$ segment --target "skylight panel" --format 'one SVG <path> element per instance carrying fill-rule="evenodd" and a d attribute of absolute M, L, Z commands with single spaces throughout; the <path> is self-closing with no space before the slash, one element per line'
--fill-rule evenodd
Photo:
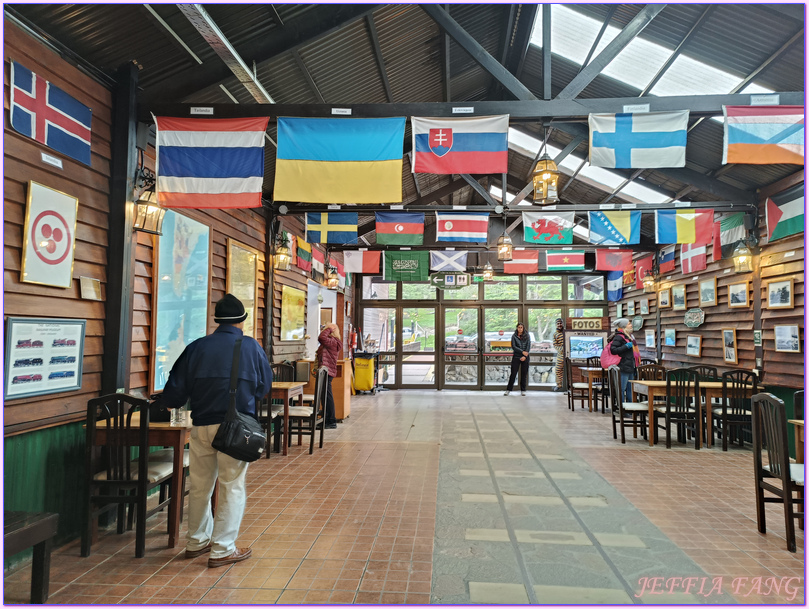
<path fill-rule="evenodd" d="M 673 200 L 672 198 L 665 195 L 646 186 L 641 183 L 634 181 L 623 188 L 617 196 L 621 196 L 624 195 L 633 197 L 647 203 L 667 203 Z"/>
<path fill-rule="evenodd" d="M 508 144 L 509 148 L 519 153 L 532 158 L 536 156 L 541 147 L 542 141 L 513 128 L 509 128 L 508 135 Z"/>
<path fill-rule="evenodd" d="M 675 96 L 694 95 L 725 94 L 730 91 L 740 83 L 743 79 L 683 55 L 679 55 L 655 86 L 649 93 L 658 96 Z"/>

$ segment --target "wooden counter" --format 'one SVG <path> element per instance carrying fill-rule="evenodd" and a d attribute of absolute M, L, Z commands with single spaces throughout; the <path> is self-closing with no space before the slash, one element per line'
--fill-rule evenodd
<path fill-rule="evenodd" d="M 335 404 L 335 416 L 338 421 L 349 417 L 350 413 L 351 390 L 353 383 L 353 371 L 350 360 L 338 360 L 337 365 L 337 376 L 332 379 L 332 388 Z M 304 389 L 304 394 L 314 395 L 315 387 L 315 377 L 310 374 Z M 314 370 L 315 362 L 312 360 L 298 360 L 310 362 L 310 370 Z"/>

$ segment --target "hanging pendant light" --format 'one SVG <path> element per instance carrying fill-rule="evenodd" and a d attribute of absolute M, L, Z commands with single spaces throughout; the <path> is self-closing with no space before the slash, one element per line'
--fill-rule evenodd
<path fill-rule="evenodd" d="M 543 146 L 546 150 L 537 162 L 533 172 L 534 198 L 534 203 L 545 204 L 551 204 L 558 201 L 558 180 L 560 173 L 556 164 L 552 158 L 547 154 L 547 130 L 546 128 Z"/>
<path fill-rule="evenodd" d="M 505 233 L 498 238 L 497 247 L 497 259 L 500 261 L 508 261 L 512 260 L 513 244 L 511 238 Z"/>
<path fill-rule="evenodd" d="M 339 279 L 336 268 L 329 266 L 326 274 L 327 284 L 327 288 L 331 290 L 337 290 L 339 285 Z"/>
<path fill-rule="evenodd" d="M 740 241 L 735 248 L 732 255 L 734 265 L 734 269 L 736 273 L 752 272 L 752 252 L 747 246 L 744 241 Z"/>
<path fill-rule="evenodd" d="M 276 270 L 287 271 L 290 267 L 291 257 L 290 252 L 286 238 L 279 236 L 280 245 L 276 246 L 275 258 L 274 256 L 273 265 Z"/>

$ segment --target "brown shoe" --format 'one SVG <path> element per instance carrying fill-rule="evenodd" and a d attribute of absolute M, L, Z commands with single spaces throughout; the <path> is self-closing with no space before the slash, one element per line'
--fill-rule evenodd
<path fill-rule="evenodd" d="M 243 561 L 249 558 L 252 554 L 251 548 L 237 548 L 231 555 L 220 558 L 209 558 L 208 563 L 208 567 L 218 567 Z"/>
<path fill-rule="evenodd" d="M 205 546 L 197 550 L 190 550 L 186 549 L 185 554 L 185 559 L 191 559 L 196 558 L 202 555 L 211 551 L 211 544 L 209 543 Z"/>

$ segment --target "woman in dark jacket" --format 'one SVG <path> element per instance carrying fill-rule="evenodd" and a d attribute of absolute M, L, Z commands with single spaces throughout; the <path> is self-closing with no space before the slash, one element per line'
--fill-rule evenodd
<path fill-rule="evenodd" d="M 631 393 L 629 381 L 635 379 L 636 363 L 634 348 L 635 343 L 633 335 L 629 332 L 630 322 L 627 318 L 622 318 L 615 321 L 613 325 L 615 332 L 611 337 L 610 348 L 610 352 L 614 355 L 619 355 L 621 359 L 619 366 L 621 382 L 621 391 L 625 402 L 631 401 Z"/>
<path fill-rule="evenodd" d="M 513 351 L 513 355 L 511 365 L 511 372 L 507 388 L 504 394 L 507 396 L 513 389 L 518 372 L 520 372 L 520 383 L 521 395 L 526 395 L 528 371 L 529 369 L 530 336 L 522 323 L 518 323 L 515 331 L 511 339 L 511 344 Z"/>
<path fill-rule="evenodd" d="M 328 369 L 327 384 L 327 392 L 325 414 L 325 428 L 336 428 L 335 404 L 332 389 L 332 380 L 337 374 L 337 361 L 342 350 L 342 342 L 337 325 L 332 323 L 327 325 L 317 338 L 321 346 L 321 360 L 319 365 L 324 366 Z"/>

